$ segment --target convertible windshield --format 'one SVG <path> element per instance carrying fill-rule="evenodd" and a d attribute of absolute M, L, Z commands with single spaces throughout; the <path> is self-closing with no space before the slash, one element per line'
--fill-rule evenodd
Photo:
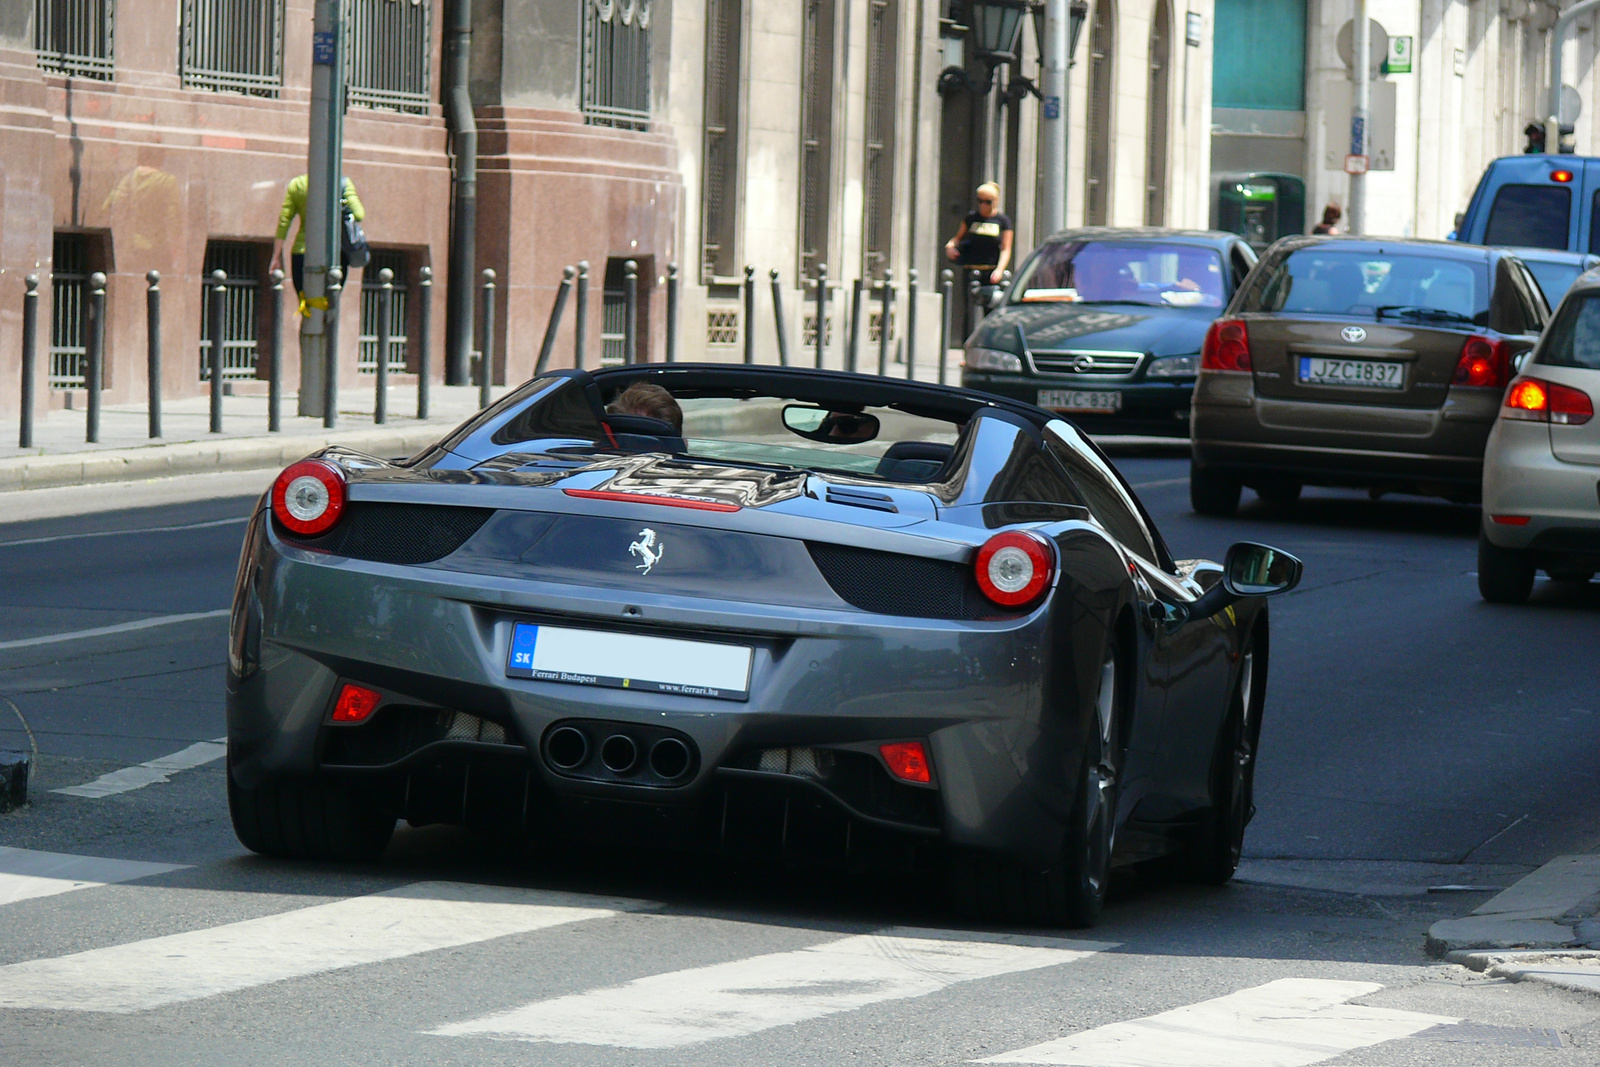
<path fill-rule="evenodd" d="M 1152 306 L 1221 308 L 1225 302 L 1221 256 L 1212 248 L 1146 241 L 1059 241 L 1046 244 L 1028 261 L 1012 291 L 1013 303 L 1068 302 L 1147 305 Z"/>
<path fill-rule="evenodd" d="M 1277 264 L 1262 286 L 1254 287 L 1242 311 L 1321 314 L 1376 319 L 1487 324 L 1488 316 L 1488 272 L 1484 264 L 1443 257 L 1334 250 L 1319 246 L 1296 251 Z"/>
<path fill-rule="evenodd" d="M 868 476 L 885 473 L 886 464 L 897 467 L 906 460 L 920 460 L 918 468 L 930 476 L 943 466 L 961 428 L 950 422 L 914 415 L 890 408 L 868 407 L 837 412 L 797 401 L 766 397 L 736 400 L 712 398 L 682 400 L 684 439 L 690 455 L 706 458 L 848 472 Z M 865 437 L 876 420 L 876 431 Z"/>

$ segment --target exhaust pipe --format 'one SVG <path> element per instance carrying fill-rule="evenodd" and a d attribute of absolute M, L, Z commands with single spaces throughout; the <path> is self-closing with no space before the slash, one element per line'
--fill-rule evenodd
<path fill-rule="evenodd" d="M 586 762 L 589 754 L 589 742 L 587 736 L 580 730 L 571 726 L 562 726 L 551 732 L 546 739 L 545 746 L 546 758 L 556 768 L 569 771 L 577 768 Z"/>
<path fill-rule="evenodd" d="M 604 741 L 600 750 L 600 757 L 604 766 L 614 774 L 623 775 L 633 770 L 638 760 L 638 748 L 633 739 L 623 734 L 614 734 Z"/>
<path fill-rule="evenodd" d="M 657 741 L 651 750 L 649 757 L 651 769 L 662 778 L 670 781 L 679 778 L 687 772 L 691 763 L 692 757 L 687 745 L 675 738 L 668 737 Z"/>

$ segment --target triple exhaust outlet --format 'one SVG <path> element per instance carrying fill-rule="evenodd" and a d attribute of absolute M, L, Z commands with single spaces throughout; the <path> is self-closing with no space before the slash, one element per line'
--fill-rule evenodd
<path fill-rule="evenodd" d="M 598 781 L 613 781 L 647 785 L 681 785 L 691 774 L 698 759 L 692 740 L 673 731 L 658 727 L 591 721 L 569 721 L 554 726 L 546 732 L 543 747 L 545 762 L 560 775 Z"/>

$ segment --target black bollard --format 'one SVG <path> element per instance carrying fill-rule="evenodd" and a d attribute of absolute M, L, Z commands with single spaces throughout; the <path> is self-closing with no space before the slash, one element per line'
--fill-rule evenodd
<path fill-rule="evenodd" d="M 211 273 L 212 286 L 208 292 L 209 330 L 211 335 L 209 357 L 210 389 L 210 433 L 223 433 L 223 388 L 224 346 L 226 311 L 226 273 L 219 269 Z"/>
<path fill-rule="evenodd" d="M 624 326 L 624 365 L 631 365 L 638 362 L 637 343 L 638 291 L 639 287 L 638 266 L 636 260 L 628 259 L 624 264 L 625 321 Z"/>
<path fill-rule="evenodd" d="M 782 290 L 779 271 L 775 268 L 770 271 L 770 277 L 780 366 L 788 367 L 789 363 L 788 352 L 787 326 L 782 305 Z"/>
<path fill-rule="evenodd" d="M 815 368 L 823 368 L 826 348 L 828 291 L 827 286 L 827 266 L 820 262 L 817 268 L 816 301 Z"/>
<path fill-rule="evenodd" d="M 85 373 L 87 396 L 86 442 L 97 443 L 99 439 L 104 361 L 104 325 L 106 298 L 105 288 L 107 281 L 105 273 L 97 272 L 90 275 L 89 328 Z"/>
<path fill-rule="evenodd" d="M 668 265 L 667 288 L 665 360 L 669 363 L 677 362 L 681 288 L 681 281 L 678 264 L 672 263 Z"/>
<path fill-rule="evenodd" d="M 392 333 L 390 321 L 393 296 L 393 271 L 383 267 L 378 274 L 379 288 L 378 301 L 377 358 L 375 369 L 374 425 L 386 424 L 387 419 L 388 365 Z"/>
<path fill-rule="evenodd" d="M 337 426 L 338 400 L 338 357 L 339 325 L 338 316 L 342 293 L 344 276 L 342 268 L 330 267 L 327 272 L 326 295 L 328 305 L 324 315 L 325 344 L 324 393 L 324 427 L 331 430 Z"/>
<path fill-rule="evenodd" d="M 908 276 L 908 292 L 905 316 L 906 324 L 904 347 L 907 380 L 915 380 L 918 271 L 914 268 L 910 268 Z"/>
<path fill-rule="evenodd" d="M 33 407 L 36 388 L 36 362 L 39 276 L 30 273 L 25 279 L 22 332 L 21 396 L 19 447 L 24 448 L 33 448 L 34 411 Z"/>
<path fill-rule="evenodd" d="M 850 320 L 846 356 L 846 369 L 853 374 L 857 371 L 861 332 L 861 321 L 863 302 L 864 279 L 858 278 L 853 281 L 850 309 Z"/>
<path fill-rule="evenodd" d="M 947 384 L 947 363 L 953 304 L 954 272 L 948 268 L 941 270 L 941 312 L 938 363 L 938 384 Z"/>
<path fill-rule="evenodd" d="M 162 358 L 160 330 L 161 326 L 161 292 L 159 286 L 160 276 L 158 271 L 152 270 L 147 273 L 147 380 L 148 436 L 152 438 L 162 437 Z"/>
<path fill-rule="evenodd" d="M 584 368 L 589 318 L 588 314 L 589 274 L 589 262 L 579 261 L 576 283 L 575 328 L 574 334 L 575 346 L 574 367 L 579 370 Z"/>
<path fill-rule="evenodd" d="M 754 330 L 755 284 L 754 280 L 755 270 L 753 266 L 747 265 L 744 269 L 742 332 L 743 344 L 743 361 L 746 365 L 755 363 L 754 352 L 755 335 Z"/>
<path fill-rule="evenodd" d="M 543 374 L 552 355 L 564 309 L 573 287 L 577 271 L 573 266 L 565 266 L 563 270 L 563 276 L 552 309 L 534 371 L 535 376 Z"/>
<path fill-rule="evenodd" d="M 269 304 L 268 312 L 271 343 L 270 354 L 268 406 L 268 432 L 281 432 L 281 420 L 283 341 L 282 334 L 284 326 L 282 308 L 284 273 L 280 268 L 270 272 L 267 292 Z"/>
<path fill-rule="evenodd" d="M 979 304 L 981 285 L 975 272 L 969 281 L 968 292 L 968 301 L 969 321 L 974 327 L 983 320 L 982 310 Z"/>
<path fill-rule="evenodd" d="M 894 296 L 892 269 L 886 269 L 880 293 L 880 314 L 878 371 L 879 377 L 887 375 L 888 357 L 893 330 L 892 323 Z"/>
<path fill-rule="evenodd" d="M 417 417 L 420 421 L 430 418 L 431 341 L 431 296 L 433 284 L 431 266 L 422 266 L 419 271 L 417 329 L 418 336 L 417 361 L 418 374 Z"/>
<path fill-rule="evenodd" d="M 495 271 L 486 268 L 481 272 L 482 284 L 482 308 L 481 317 L 482 329 L 479 384 L 479 400 L 481 408 L 487 408 L 492 402 L 493 361 L 495 338 Z"/>

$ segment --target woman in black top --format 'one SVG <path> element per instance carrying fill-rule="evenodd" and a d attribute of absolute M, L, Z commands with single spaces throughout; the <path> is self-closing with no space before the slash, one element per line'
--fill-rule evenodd
<path fill-rule="evenodd" d="M 999 210 L 1000 191 L 997 184 L 990 182 L 979 186 L 976 192 L 977 209 L 966 216 L 957 232 L 945 246 L 946 255 L 951 260 L 969 268 L 989 268 L 989 284 L 1000 284 L 1011 260 L 1014 237 L 1014 226 L 1011 219 Z"/>

